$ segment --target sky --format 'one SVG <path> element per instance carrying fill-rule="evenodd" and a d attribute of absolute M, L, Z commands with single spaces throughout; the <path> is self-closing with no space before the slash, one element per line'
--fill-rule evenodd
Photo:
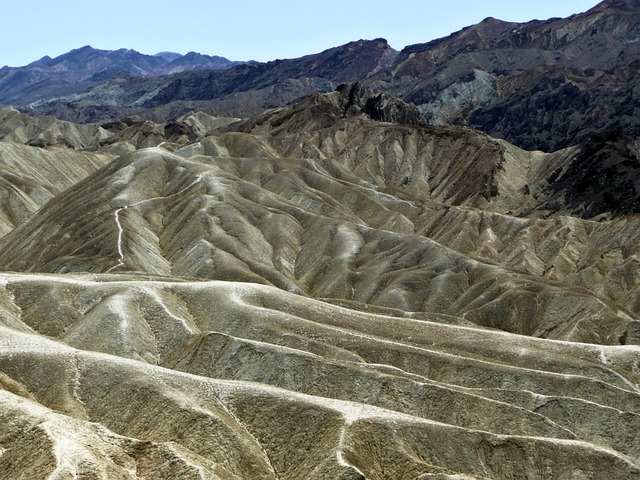
<path fill-rule="evenodd" d="M 288 0 L 183 0 L 111 0 L 100 2 L 81 0 L 0 0 L 2 7 L 0 34 L 0 65 L 21 66 L 47 55 L 54 57 L 86 45 L 107 50 L 126 48 L 149 54 L 165 51 L 172 51 L 184 54 L 190 51 L 225 57 L 232 60 L 250 60 L 265 61 L 304 56 L 360 39 L 386 38 L 392 47 L 399 50 L 408 45 L 425 42 L 448 35 L 491 16 L 503 20 L 520 22 L 566 16 L 586 11 L 600 2 L 596 0 L 327 0 L 320 1 Z"/>

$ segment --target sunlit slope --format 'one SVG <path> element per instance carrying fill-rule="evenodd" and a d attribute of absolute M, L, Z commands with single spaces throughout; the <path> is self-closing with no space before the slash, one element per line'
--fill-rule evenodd
<path fill-rule="evenodd" d="M 456 473 L 488 478 L 511 476 L 569 478 L 577 472 L 635 479 L 640 446 L 632 432 L 638 427 L 637 347 L 604 347 L 548 341 L 502 333 L 443 324 L 427 316 L 421 320 L 357 312 L 288 293 L 272 287 L 232 282 L 193 282 L 137 276 L 4 274 L 0 291 L 3 320 L 0 360 L 2 464 L 3 479 L 19 472 L 41 477 L 54 472 L 64 477 L 83 472 L 110 478 L 174 477 L 241 478 L 411 478 L 424 473 Z"/>
<path fill-rule="evenodd" d="M 111 161 L 113 157 L 109 155 L 62 149 L 45 150 L 9 142 L 0 142 L 0 235 L 5 234 L 26 220 L 49 200 Z"/>
<path fill-rule="evenodd" d="M 435 312 L 451 315 L 466 321 L 528 335 L 618 344 L 632 318 L 614 303 L 581 288 L 514 270 L 480 259 L 473 259 L 415 232 L 414 225 L 401 210 L 416 207 L 375 190 L 331 176 L 320 162 L 274 158 L 233 158 L 193 157 L 187 159 L 153 148 L 123 157 L 56 198 L 1 242 L 0 263 L 8 270 L 43 272 L 97 272 L 140 271 L 156 274 L 263 283 L 318 298 L 331 298 L 413 312 Z"/>

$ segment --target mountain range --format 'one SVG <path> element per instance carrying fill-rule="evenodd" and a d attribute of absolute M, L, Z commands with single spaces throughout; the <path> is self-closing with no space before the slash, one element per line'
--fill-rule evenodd
<path fill-rule="evenodd" d="M 108 479 L 543 479 L 640 478 L 640 139 L 633 118 L 610 102 L 636 88 L 632 67 L 636 43 L 624 39 L 629 64 L 608 51 L 637 29 L 638 1 L 607 1 L 579 16 L 513 25 L 490 19 L 441 40 L 396 51 L 383 40 L 360 41 L 303 58 L 175 73 L 159 73 L 181 57 L 165 52 L 152 58 L 129 52 L 74 51 L 63 61 L 46 59 L 11 71 L 15 78 L 24 74 L 24 95 L 66 86 L 53 66 L 97 82 L 88 90 L 0 108 L 0 480 L 89 478 Z M 469 125 L 509 103 L 509 135 L 545 146 L 530 150 Z M 535 136 L 516 122 L 517 112 L 529 109 L 532 125 L 546 117 Z M 608 42 L 591 64 L 577 54 L 594 55 L 586 37 Z M 563 145 L 553 123 L 572 117 Z M 572 103 L 584 93 L 593 101 L 577 111 Z M 116 64 L 127 71 L 96 81 Z M 565 83 L 580 89 L 580 95 L 561 95 Z M 29 83 L 36 70 L 50 77 L 42 83 Z M 589 67 L 601 82 L 584 78 Z"/>
<path fill-rule="evenodd" d="M 154 77 L 201 69 L 223 69 L 230 68 L 243 62 L 234 62 L 222 57 L 204 55 L 193 52 L 183 55 L 171 52 L 161 52 L 155 55 L 147 55 L 128 49 L 112 51 L 95 49 L 90 46 L 85 46 L 54 58 L 46 56 L 23 67 L 11 67 L 5 66 L 0 69 L 0 103 L 12 105 L 24 105 L 57 96 L 66 96 L 83 93 L 107 82 L 122 79 L 132 80 L 136 77 Z"/>
<path fill-rule="evenodd" d="M 478 24 L 432 42 L 409 46 L 398 53 L 383 39 L 357 41 L 302 58 L 237 64 L 222 58 L 191 54 L 169 61 L 162 56 L 145 56 L 129 50 L 106 52 L 84 47 L 52 60 L 46 58 L 25 67 L 0 69 L 0 103 L 16 106 L 33 115 L 45 114 L 72 121 L 101 121 L 136 114 L 150 120 L 165 122 L 196 109 L 218 116 L 247 117 L 294 102 L 317 91 L 329 92 L 342 83 L 357 81 L 415 104 L 429 123 L 467 125 L 524 148 L 553 151 L 588 140 L 592 135 L 614 130 L 627 135 L 639 134 L 638 117 L 640 42 L 640 20 L 636 0 L 606 0 L 587 12 L 562 19 L 516 23 L 489 18 Z"/>

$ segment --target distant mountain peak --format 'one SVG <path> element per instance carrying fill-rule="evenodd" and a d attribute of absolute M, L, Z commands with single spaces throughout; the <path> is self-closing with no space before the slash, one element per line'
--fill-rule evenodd
<path fill-rule="evenodd" d="M 485 18 L 479 23 L 482 24 L 499 24 L 510 23 L 496 18 L 495 17 L 490 16 Z"/>
<path fill-rule="evenodd" d="M 90 51 L 99 51 L 90 45 L 85 45 L 85 46 L 77 48 L 78 49 L 72 49 L 69 53 L 83 52 Z"/>
<path fill-rule="evenodd" d="M 82 94 L 114 78 L 122 78 L 127 75 L 134 77 L 157 77 L 181 72 L 205 69 L 216 70 L 231 68 L 238 63 L 222 57 L 214 57 L 193 53 L 186 56 L 173 52 L 161 52 L 155 55 L 147 55 L 132 49 L 105 50 L 97 49 L 88 44 L 52 58 L 47 55 L 29 65 L 18 67 L 6 67 L 5 75 L 0 76 L 0 103 L 11 105 L 30 105 L 37 101 L 46 103 L 53 99 L 59 99 L 69 95 Z"/>
<path fill-rule="evenodd" d="M 45 65 L 51 61 L 52 59 L 50 56 L 46 55 L 41 58 L 27 65 L 30 66 L 34 66 Z"/>
<path fill-rule="evenodd" d="M 168 51 L 162 51 L 164 52 L 159 52 L 154 55 L 156 57 L 162 58 L 167 61 L 170 62 L 182 57 L 182 55 L 176 52 Z"/>

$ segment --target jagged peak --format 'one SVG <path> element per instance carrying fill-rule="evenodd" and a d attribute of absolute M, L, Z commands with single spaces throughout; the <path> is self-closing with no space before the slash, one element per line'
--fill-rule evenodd
<path fill-rule="evenodd" d="M 310 57 L 314 56 L 328 53 L 343 50 L 349 50 L 355 48 L 362 48 L 368 46 L 382 46 L 382 48 L 392 48 L 388 43 L 386 39 L 382 38 L 371 39 L 373 40 L 365 39 L 361 39 L 352 41 L 345 44 L 334 47 L 329 48 L 323 51 L 318 54 L 312 54 L 305 57 Z"/>
<path fill-rule="evenodd" d="M 27 65 L 28 67 L 35 66 L 45 65 L 52 61 L 52 57 L 46 55 L 41 58 Z"/>

